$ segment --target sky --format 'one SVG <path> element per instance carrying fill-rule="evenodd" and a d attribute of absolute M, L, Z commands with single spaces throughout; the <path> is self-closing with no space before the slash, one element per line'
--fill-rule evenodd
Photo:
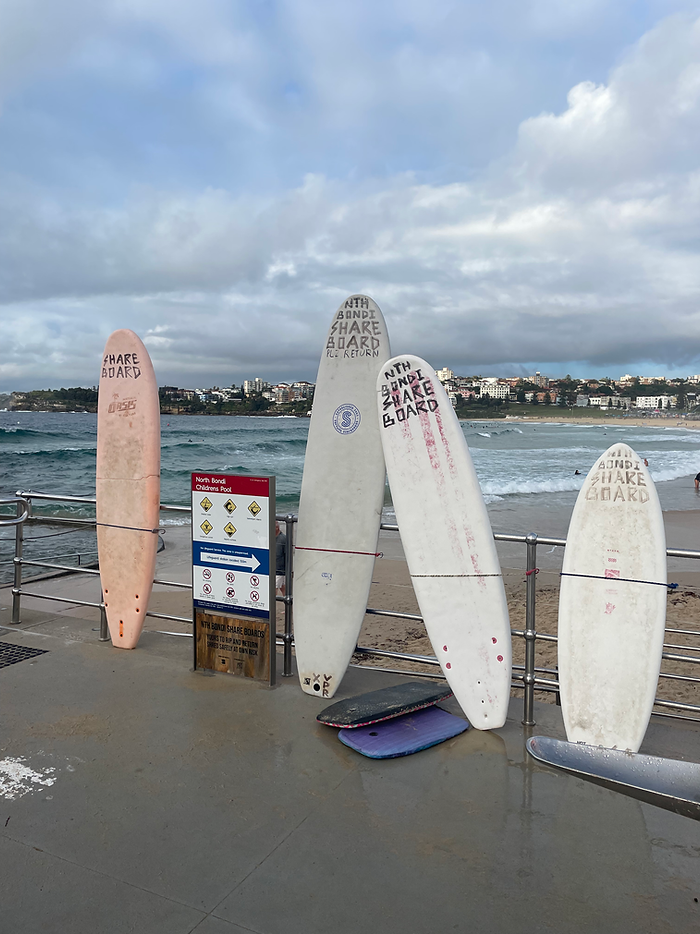
<path fill-rule="evenodd" d="M 160 383 L 190 387 L 225 386 L 258 376 L 272 381 L 315 378 L 325 333 L 336 309 L 349 293 L 369 293 L 385 314 L 394 353 L 410 352 L 464 375 L 622 376 L 700 374 L 700 2 L 674 0 L 115 0 L 0 0 L 0 391 L 97 384 L 102 349 L 111 331 L 129 326 L 145 340 Z"/>

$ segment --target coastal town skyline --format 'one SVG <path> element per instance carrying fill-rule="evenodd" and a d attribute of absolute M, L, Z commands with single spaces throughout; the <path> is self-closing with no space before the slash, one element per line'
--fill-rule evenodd
<path fill-rule="evenodd" d="M 480 401 L 498 405 L 505 403 L 556 405 L 568 407 L 586 407 L 659 411 L 681 408 L 694 409 L 700 395 L 700 373 L 682 377 L 661 377 L 626 374 L 617 380 L 607 377 L 576 379 L 567 374 L 564 378 L 549 377 L 538 371 L 528 377 L 460 376 L 447 366 L 435 370 L 455 408 Z M 265 400 L 270 407 L 295 405 L 297 414 L 309 414 L 316 384 L 306 380 L 272 382 L 256 377 L 244 380 L 240 385 L 200 387 L 192 388 L 162 385 L 158 388 L 162 410 L 177 412 L 207 405 L 224 406 L 234 403 L 250 405 L 255 399 Z M 94 409 L 97 403 L 98 386 L 80 387 L 0 393 L 0 407 L 14 411 L 33 410 L 40 411 Z"/>

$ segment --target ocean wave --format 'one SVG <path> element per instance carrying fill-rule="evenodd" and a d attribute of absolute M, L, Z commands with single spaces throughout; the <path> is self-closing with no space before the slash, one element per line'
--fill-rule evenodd
<path fill-rule="evenodd" d="M 96 456 L 96 448 L 85 448 L 63 447 L 65 448 L 30 450 L 24 450 L 22 449 L 3 453 L 5 457 L 19 456 L 36 458 L 40 460 L 53 460 L 57 461 L 70 459 L 75 460 L 75 455 L 88 455 L 93 462 Z"/>
<path fill-rule="evenodd" d="M 687 464 L 680 464 L 660 470 L 650 470 L 652 478 L 655 483 L 670 481 L 693 475 L 696 471 L 697 464 L 690 466 Z"/>
<path fill-rule="evenodd" d="M 484 497 L 488 496 L 502 498 L 509 495 L 546 493 L 551 492 L 565 492 L 578 490 L 585 479 L 585 474 L 578 477 L 562 478 L 551 478 L 540 480 L 529 479 L 501 481 L 497 480 L 493 481 L 488 480 L 481 483 L 481 489 Z"/>
<path fill-rule="evenodd" d="M 5 441 L 12 441 L 22 437 L 30 437 L 35 438 L 39 437 L 56 438 L 58 435 L 51 432 L 47 432 L 15 426 L 0 427 L 0 442 Z"/>
<path fill-rule="evenodd" d="M 646 435 L 633 436 L 629 439 L 636 444 L 642 443 L 655 444 L 661 444 L 668 445 L 670 442 L 684 444 L 694 444 L 700 448 L 700 432 L 695 432 L 691 431 L 685 436 L 677 436 L 672 439 L 666 437 L 665 439 L 655 435 L 650 436 Z M 697 436 L 693 437 L 694 433 Z"/>
<path fill-rule="evenodd" d="M 161 516 L 159 524 L 161 528 L 189 526 L 191 523 L 191 516 L 187 514 L 184 514 L 178 517 L 173 517 L 165 518 Z"/>
<path fill-rule="evenodd" d="M 476 432 L 476 434 L 482 437 L 489 438 L 491 437 L 491 433 L 485 432 Z"/>
<path fill-rule="evenodd" d="M 178 448 L 184 448 L 191 449 L 200 447 L 204 447 L 208 449 L 213 446 L 211 441 L 200 440 L 196 441 L 190 439 L 187 441 L 177 442 L 173 444 L 162 444 L 161 448 L 167 448 L 170 450 L 174 450 Z"/>
<path fill-rule="evenodd" d="M 304 452 L 307 444 L 307 438 L 282 438 L 273 440 L 256 442 L 249 446 L 249 450 L 253 451 L 270 452 L 274 453 L 288 448 L 297 449 Z"/>

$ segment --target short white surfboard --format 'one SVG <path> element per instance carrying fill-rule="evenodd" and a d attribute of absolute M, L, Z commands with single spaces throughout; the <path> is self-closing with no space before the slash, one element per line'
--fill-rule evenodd
<path fill-rule="evenodd" d="M 658 496 L 649 473 L 640 457 L 626 444 L 615 444 L 596 460 L 581 489 L 572 514 L 562 568 L 558 629 L 558 660 L 562 712 L 568 740 L 638 752 L 650 718 L 658 680 L 664 636 L 667 574 L 665 532 Z"/>
<path fill-rule="evenodd" d="M 294 565 L 294 633 L 297 665 L 302 689 L 309 694 L 332 698 L 344 675 L 357 642 L 366 609 L 375 558 L 385 485 L 385 470 L 377 418 L 374 387 L 379 369 L 390 354 L 386 325 L 380 310 L 372 298 L 355 294 L 342 303 L 334 317 L 324 347 L 315 390 L 301 490 Z"/>
<path fill-rule="evenodd" d="M 450 687 L 472 725 L 481 730 L 501 727 L 505 723 L 511 687 L 511 635 L 505 592 L 491 527 L 467 443 L 451 403 L 432 368 L 423 359 L 411 355 L 395 357 L 384 364 L 377 383 L 379 414 L 387 470 L 401 538 L 413 585 L 430 640 Z"/>
<path fill-rule="evenodd" d="M 102 361 L 98 406 L 96 499 L 97 503 L 97 536 L 100 572 L 107 618 L 112 642 L 115 647 L 129 649 L 136 647 L 144 624 L 154 576 L 158 538 L 160 487 L 160 422 L 158 389 L 151 361 L 144 345 L 134 332 L 124 329 L 113 332 L 107 342 Z"/>

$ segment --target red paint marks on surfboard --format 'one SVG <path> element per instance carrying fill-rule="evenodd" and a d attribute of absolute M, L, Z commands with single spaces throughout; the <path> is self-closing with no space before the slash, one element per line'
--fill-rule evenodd
<path fill-rule="evenodd" d="M 419 413 L 419 420 L 426 449 L 438 491 L 445 507 L 445 521 L 449 524 L 451 545 L 461 562 L 464 556 L 457 531 L 457 526 L 447 506 L 447 502 L 449 494 L 444 470 L 439 454 L 438 446 L 429 412 L 420 412 Z M 432 413 L 439 422 L 439 430 L 442 442 L 442 450 L 451 466 L 450 473 L 454 473 L 454 462 L 443 430 L 437 407 Z M 434 394 L 433 380 L 428 379 L 423 382 L 429 384 Z M 412 375 L 416 376 L 417 381 L 419 377 L 417 371 L 412 371 Z"/>
<path fill-rule="evenodd" d="M 436 648 L 444 671 L 458 701 L 479 729 L 497 728 L 504 722 L 510 690 L 510 628 L 499 566 L 490 525 L 466 442 L 452 407 L 432 368 L 417 356 L 395 357 L 384 364 L 377 386 L 378 408 L 394 505 L 411 576 L 428 633 Z M 498 649 L 491 640 L 497 634 Z"/>
<path fill-rule="evenodd" d="M 439 431 L 448 465 L 452 479 L 457 483 L 458 477 L 458 472 L 455 460 L 444 427 L 442 418 L 439 409 L 436 409 L 434 413 L 436 423 Z M 470 559 L 474 573 L 478 580 L 479 586 L 484 590 L 486 585 L 484 580 L 480 576 L 482 573 L 475 547 L 475 540 L 472 528 L 464 522 L 463 527 L 465 538 L 470 550 Z"/>
<path fill-rule="evenodd" d="M 160 498 L 160 417 L 157 385 L 151 361 L 145 347 L 134 332 L 124 329 L 114 332 L 108 339 L 102 359 L 98 408 L 97 472 L 96 478 L 97 510 L 97 536 L 101 580 L 105 598 L 105 609 L 113 645 L 122 648 L 135 648 L 144 624 L 153 581 L 157 548 Z"/>
<path fill-rule="evenodd" d="M 450 447 L 449 441 L 445 433 L 441 415 L 439 409 L 436 409 L 434 413 L 435 420 L 442 442 L 450 474 L 454 480 L 458 474 L 453 454 Z"/>

